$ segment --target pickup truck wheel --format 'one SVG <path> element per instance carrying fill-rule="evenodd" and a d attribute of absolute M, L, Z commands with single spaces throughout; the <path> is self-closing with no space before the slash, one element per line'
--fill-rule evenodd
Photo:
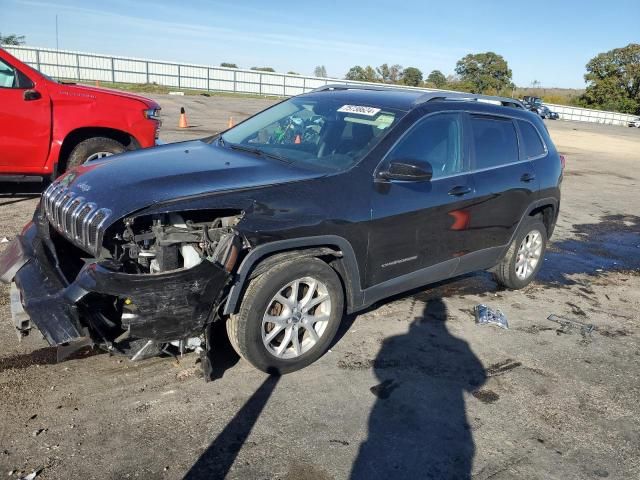
<path fill-rule="evenodd" d="M 305 258 L 283 263 L 254 278 L 248 286 L 238 314 L 227 319 L 227 330 L 230 342 L 239 355 L 257 368 L 268 373 L 284 374 L 298 370 L 317 360 L 326 350 L 335 336 L 343 314 L 343 293 L 341 283 L 335 271 L 324 262 L 314 258 Z"/>
<path fill-rule="evenodd" d="M 540 217 L 536 216 L 526 220 L 524 224 L 520 227 L 519 231 L 504 257 L 498 265 L 493 270 L 495 280 L 501 285 L 511 289 L 520 289 L 526 286 L 535 278 L 543 263 L 547 242 L 547 233 L 546 228 Z"/>
<path fill-rule="evenodd" d="M 84 140 L 75 146 L 70 155 L 66 164 L 66 171 L 74 168 L 90 160 L 94 160 L 110 156 L 116 154 L 124 152 L 127 148 L 118 141 L 105 137 L 95 137 Z"/>

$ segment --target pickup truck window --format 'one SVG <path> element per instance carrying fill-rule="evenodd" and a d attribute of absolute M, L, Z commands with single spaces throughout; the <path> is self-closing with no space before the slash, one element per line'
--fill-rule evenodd
<path fill-rule="evenodd" d="M 0 59 L 0 88 L 26 89 L 33 88 L 33 82 L 21 72 Z"/>
<path fill-rule="evenodd" d="M 16 88 L 16 72 L 14 68 L 6 63 L 0 59 L 0 87 L 5 88 Z"/>

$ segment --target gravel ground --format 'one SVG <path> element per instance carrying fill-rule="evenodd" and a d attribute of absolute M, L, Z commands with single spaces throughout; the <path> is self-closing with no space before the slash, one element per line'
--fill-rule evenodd
<path fill-rule="evenodd" d="M 41 479 L 206 478 L 261 479 L 302 479 L 381 478 L 570 479 L 601 478 L 625 479 L 640 478 L 640 376 L 640 240 L 639 193 L 640 130 L 558 121 L 547 124 L 556 143 L 567 159 L 561 216 L 539 280 L 521 291 L 501 291 L 487 273 L 478 273 L 399 296 L 346 319 L 332 350 L 309 368 L 277 379 L 265 376 L 236 357 L 221 335 L 216 350 L 216 381 L 203 383 L 195 355 L 131 362 L 124 358 L 88 352 L 62 363 L 55 363 L 55 353 L 36 332 L 19 342 L 11 326 L 6 285 L 0 287 L 0 403 L 0 478 L 13 478 L 37 470 Z M 195 138 L 224 129 L 231 115 L 235 122 L 273 103 L 269 100 L 158 96 L 165 116 L 161 138 L 168 142 Z M 14 191 L 0 197 L 0 239 L 14 237 L 32 213 L 38 198 Z M 509 330 L 475 326 L 471 309 L 480 302 L 502 310 L 509 319 Z M 578 326 L 562 326 L 546 320 L 551 313 L 596 326 L 592 333 Z M 186 108 L 192 129 L 176 129 L 180 105 Z"/>

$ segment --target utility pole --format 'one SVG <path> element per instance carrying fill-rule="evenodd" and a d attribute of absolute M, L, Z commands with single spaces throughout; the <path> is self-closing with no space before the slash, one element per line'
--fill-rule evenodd
<path fill-rule="evenodd" d="M 56 14 L 55 19 L 55 25 L 56 43 L 56 50 L 60 49 L 59 48 L 59 44 L 58 25 L 58 14 Z"/>

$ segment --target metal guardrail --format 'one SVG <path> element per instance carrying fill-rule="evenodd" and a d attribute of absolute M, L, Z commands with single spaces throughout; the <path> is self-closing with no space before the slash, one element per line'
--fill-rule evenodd
<path fill-rule="evenodd" d="M 387 85 L 378 83 L 358 82 L 306 76 L 192 64 L 185 64 L 129 57 L 125 57 L 25 46 L 5 46 L 4 48 L 22 61 L 53 78 L 77 81 L 99 81 L 117 83 L 144 84 L 154 84 L 180 89 L 226 92 L 272 96 L 292 96 L 304 93 L 329 84 L 352 84 L 373 85 L 380 87 L 398 88 L 398 85 Z M 552 104 L 547 104 L 551 110 L 558 112 L 561 119 L 617 125 L 625 125 L 637 116 L 626 114 Z M 426 91 L 437 91 L 439 90 L 414 87 L 400 86 L 407 89 Z"/>

